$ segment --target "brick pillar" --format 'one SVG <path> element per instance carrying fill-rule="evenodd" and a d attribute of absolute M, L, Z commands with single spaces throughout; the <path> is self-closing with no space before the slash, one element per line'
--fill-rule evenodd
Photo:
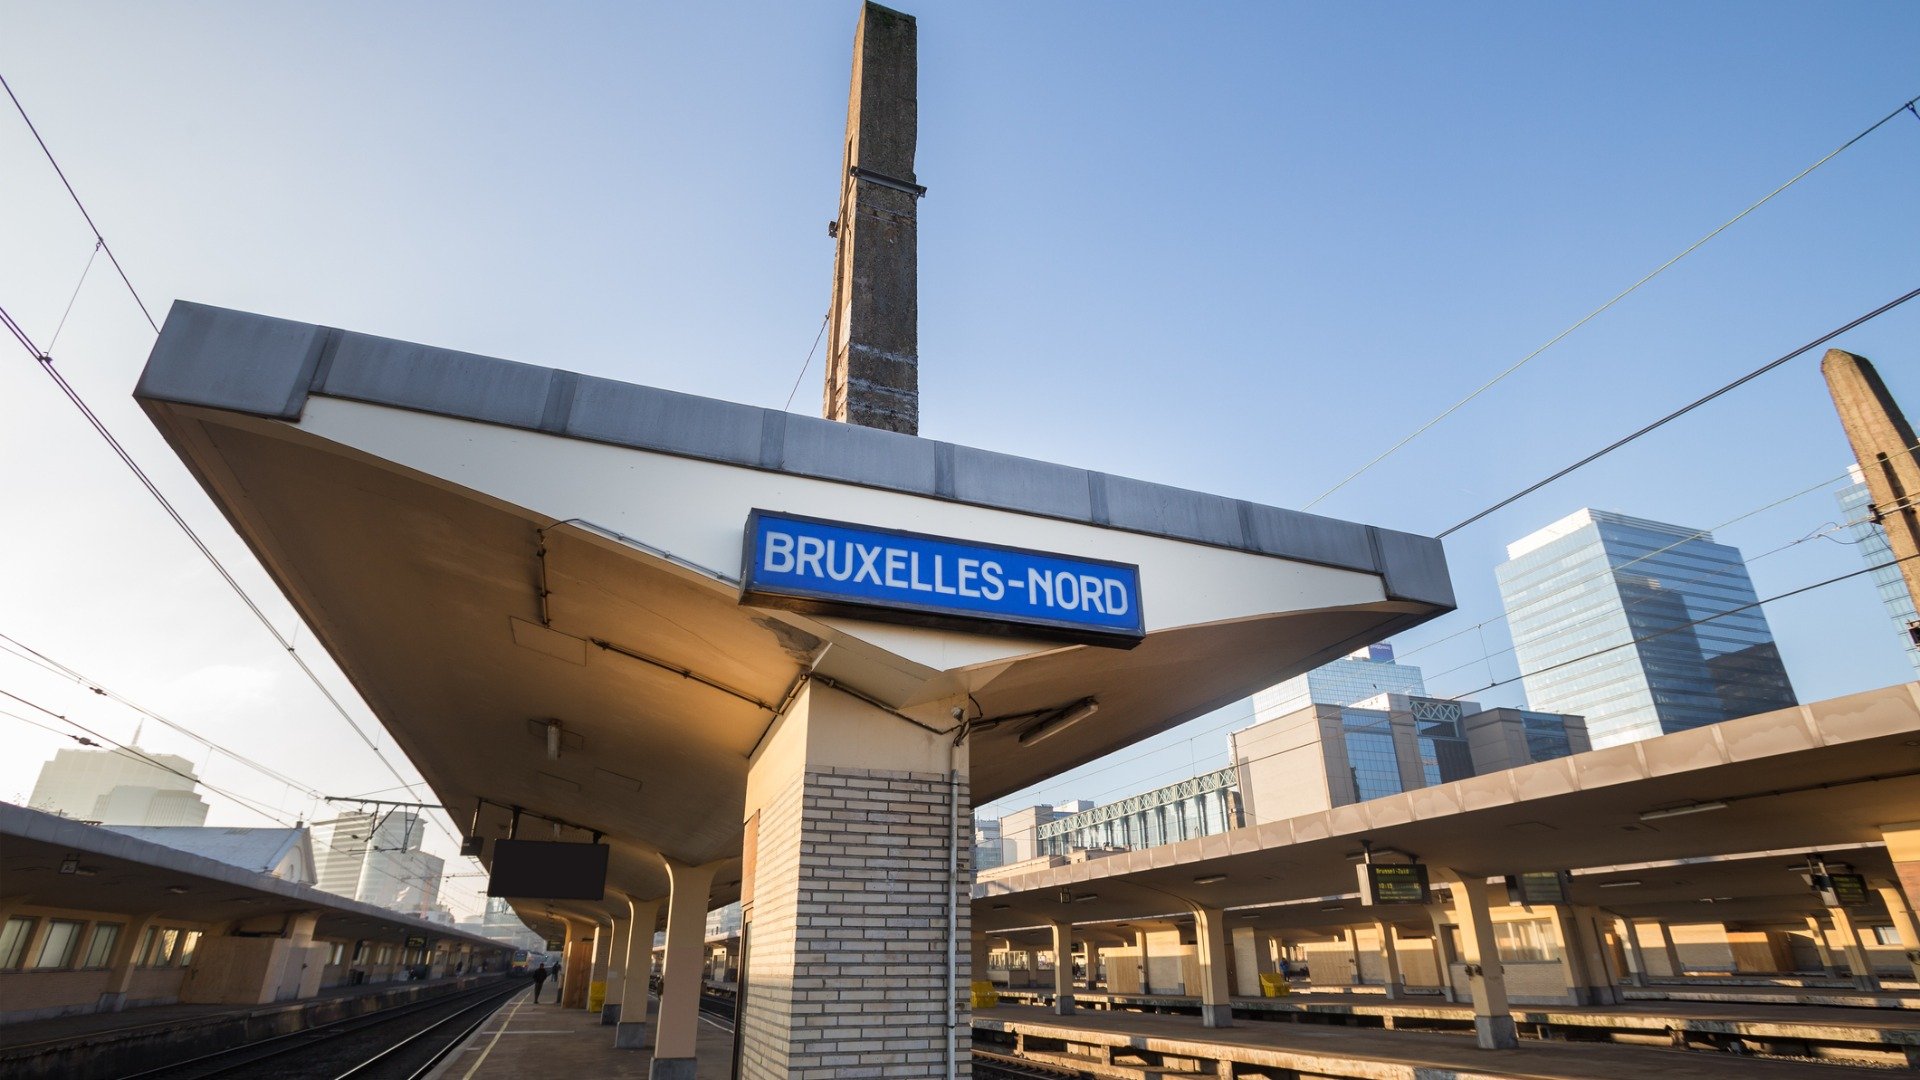
<path fill-rule="evenodd" d="M 967 751 L 951 738 L 819 683 L 810 682 L 777 721 L 750 764 L 745 816 L 758 819 L 750 865 L 754 913 L 742 982 L 739 1078 L 751 1080 L 817 1075 L 883 1075 L 890 1078 L 945 1077 L 951 1037 L 959 1076 L 970 1074 L 970 809 L 966 791 Z M 958 828 L 957 868 L 950 865 L 950 831 Z"/>

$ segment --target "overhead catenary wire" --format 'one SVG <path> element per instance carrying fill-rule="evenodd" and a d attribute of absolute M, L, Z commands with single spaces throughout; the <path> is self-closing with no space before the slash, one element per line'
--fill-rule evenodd
<path fill-rule="evenodd" d="M 1745 218 L 1904 111 L 1913 111 L 1920 98 L 1916 96 L 1896 108 L 1789 179 L 1575 322 L 1373 458 L 1306 504 L 1302 509 L 1311 509 L 1400 450 L 1564 339 L 1626 298 L 1732 226 Z"/>
<path fill-rule="evenodd" d="M 1914 289 L 1737 378 L 1557 471 L 1436 534 L 1441 539 L 1471 525 L 1728 393 L 1774 370 L 1845 333 L 1920 296 L 1920 289 Z"/>
<path fill-rule="evenodd" d="M 0 75 L 0 89 L 4 89 L 33 137 L 92 232 L 99 249 L 105 252 L 126 288 L 155 334 L 160 331 L 157 322 L 133 285 L 115 253 L 105 239 L 88 210 L 18 97 L 2 75 Z"/>
<path fill-rule="evenodd" d="M 793 400 L 807 372 L 810 368 L 811 362 L 827 329 L 831 314 L 829 311 L 823 318 L 814 342 L 807 355 L 804 363 L 783 406 L 783 411 L 790 409 Z"/>

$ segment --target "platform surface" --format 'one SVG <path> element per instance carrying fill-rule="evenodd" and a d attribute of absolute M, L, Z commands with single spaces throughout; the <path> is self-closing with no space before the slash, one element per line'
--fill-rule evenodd
<path fill-rule="evenodd" d="M 599 1016 L 580 1009 L 565 1009 L 553 1003 L 550 992 L 546 1003 L 534 1004 L 528 992 L 517 994 L 429 1076 L 427 1080 L 524 1080 L 563 1077 L 567 1080 L 611 1080 L 615 1078 L 647 1078 L 653 1054 L 650 1049 L 615 1049 L 613 1027 L 601 1023 Z M 727 1080 L 730 1074 L 733 1035 L 729 1026 L 702 1014 L 697 1045 L 697 1080 Z"/>
<path fill-rule="evenodd" d="M 1480 1050 L 1467 1036 L 1345 1027 L 1243 1021 L 1230 1028 L 1204 1029 L 1198 1017 L 1142 1013 L 1091 1012 L 1061 1018 L 1039 1007 L 1003 1005 L 974 1011 L 974 1025 L 1071 1038 L 1077 1031 L 1108 1042 L 1125 1038 L 1131 1045 L 1159 1049 L 1168 1045 L 1208 1057 L 1198 1046 L 1233 1047 L 1264 1055 L 1253 1060 L 1311 1071 L 1313 1062 L 1272 1056 L 1296 1055 L 1349 1062 L 1370 1060 L 1389 1067 L 1381 1075 L 1395 1072 L 1394 1068 L 1544 1080 L 1615 1080 L 1654 1076 L 1667 1080 L 1794 1080 L 1800 1078 L 1834 1080 L 1859 1073 L 1859 1066 L 1747 1057 L 1721 1053 L 1605 1043 L 1526 1040 L 1513 1050 Z"/>

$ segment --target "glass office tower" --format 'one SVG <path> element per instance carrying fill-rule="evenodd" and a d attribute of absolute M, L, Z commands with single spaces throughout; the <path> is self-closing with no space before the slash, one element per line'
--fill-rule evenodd
<path fill-rule="evenodd" d="M 1738 549 L 1715 542 L 1707 532 L 1585 508 L 1508 546 L 1509 560 L 1495 570 L 1531 708 L 1583 716 L 1594 748 L 1616 745 L 1798 704 L 1762 613 Z"/>
<path fill-rule="evenodd" d="M 1916 672 L 1920 675 L 1920 648 L 1915 643 L 1908 629 L 1920 618 L 1899 567 L 1894 563 L 1892 549 L 1884 528 L 1872 519 L 1871 495 L 1857 464 L 1848 467 L 1852 483 L 1838 493 L 1837 498 L 1860 555 L 1867 565 L 1874 568 L 1869 575 L 1893 624 L 1899 640 Z"/>

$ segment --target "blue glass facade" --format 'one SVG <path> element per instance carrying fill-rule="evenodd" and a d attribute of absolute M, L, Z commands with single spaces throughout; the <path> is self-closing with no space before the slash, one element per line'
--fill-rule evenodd
<path fill-rule="evenodd" d="M 1583 715 L 1594 748 L 1625 743 L 1797 704 L 1762 610 L 1751 606 L 1757 599 L 1738 549 L 1717 543 L 1703 531 L 1593 510 L 1584 510 L 1509 546 L 1509 559 L 1496 572 L 1529 704 L 1537 710 Z"/>
<path fill-rule="evenodd" d="M 1899 640 L 1916 672 L 1920 675 L 1920 647 L 1913 643 L 1908 628 L 1920 616 L 1906 587 L 1899 567 L 1893 564 L 1893 553 L 1884 528 L 1872 519 L 1871 495 L 1859 472 L 1857 465 L 1850 469 L 1854 482 L 1839 492 L 1837 497 L 1847 526 L 1864 561 L 1875 568 L 1869 575 L 1892 622 Z"/>
<path fill-rule="evenodd" d="M 1422 670 L 1418 666 L 1395 663 L 1391 645 L 1377 644 L 1347 657 L 1334 661 L 1256 693 L 1254 701 L 1256 719 L 1262 721 L 1290 714 L 1313 704 L 1350 705 L 1386 692 L 1417 696 L 1426 694 Z"/>

